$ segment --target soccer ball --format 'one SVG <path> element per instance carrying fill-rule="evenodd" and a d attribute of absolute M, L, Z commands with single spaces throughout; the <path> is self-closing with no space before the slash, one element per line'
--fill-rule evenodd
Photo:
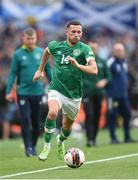
<path fill-rule="evenodd" d="M 64 157 L 64 160 L 65 164 L 72 168 L 77 168 L 81 166 L 84 162 L 85 160 L 85 156 L 83 152 L 83 151 L 78 148 L 72 148 L 68 149 Z"/>

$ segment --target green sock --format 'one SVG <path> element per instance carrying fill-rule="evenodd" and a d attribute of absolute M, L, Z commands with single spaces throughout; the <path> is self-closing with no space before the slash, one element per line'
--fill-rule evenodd
<path fill-rule="evenodd" d="M 46 131 L 44 136 L 46 144 L 47 142 L 48 144 L 51 140 L 53 134 L 55 130 L 56 124 L 56 120 L 54 119 L 51 120 L 51 119 L 46 118 L 45 125 Z"/>
<path fill-rule="evenodd" d="M 71 130 L 65 130 L 62 126 L 60 137 L 60 141 L 62 141 L 62 142 L 68 138 L 71 133 Z"/>

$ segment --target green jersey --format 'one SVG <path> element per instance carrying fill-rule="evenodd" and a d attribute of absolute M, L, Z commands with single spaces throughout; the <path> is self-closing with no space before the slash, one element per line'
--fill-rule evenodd
<path fill-rule="evenodd" d="M 43 53 L 43 49 L 39 47 L 35 47 L 32 51 L 28 50 L 25 46 L 22 46 L 22 47 L 16 50 L 13 56 L 9 77 L 6 90 L 6 94 L 8 94 L 10 93 L 14 83 L 14 82 L 17 77 L 17 94 L 24 95 L 39 95 L 43 94 L 44 88 L 43 89 L 43 84 L 41 81 L 33 82 L 33 77 L 39 66 L 41 62 L 41 58 Z M 51 68 L 49 64 L 47 62 L 47 65 L 45 67 L 46 74 L 48 77 L 49 81 L 51 81 Z"/>
<path fill-rule="evenodd" d="M 82 96 L 82 71 L 77 68 L 68 62 L 67 57 L 70 56 L 77 60 L 78 63 L 82 65 L 85 65 L 89 60 L 94 58 L 94 55 L 90 47 L 87 45 L 81 42 L 79 42 L 75 45 L 72 47 L 69 46 L 66 41 L 59 41 L 61 42 L 55 41 L 53 41 L 48 44 L 48 48 L 51 55 L 53 55 L 55 64 L 54 66 L 52 80 L 50 84 L 50 89 L 55 90 L 56 90 L 65 96 L 74 99 L 81 98 Z"/>

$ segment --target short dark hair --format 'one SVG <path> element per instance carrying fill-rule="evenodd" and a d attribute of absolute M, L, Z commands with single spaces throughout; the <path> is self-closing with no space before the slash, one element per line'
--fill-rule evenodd
<path fill-rule="evenodd" d="M 30 36 L 34 35 L 36 32 L 36 30 L 34 28 L 30 27 L 26 28 L 23 32 L 23 34 L 26 34 Z"/>
<path fill-rule="evenodd" d="M 78 25 L 82 26 L 83 25 L 79 22 L 81 21 L 74 20 L 69 22 L 68 22 L 66 26 L 66 28 L 69 28 L 71 24 L 72 25 Z"/>

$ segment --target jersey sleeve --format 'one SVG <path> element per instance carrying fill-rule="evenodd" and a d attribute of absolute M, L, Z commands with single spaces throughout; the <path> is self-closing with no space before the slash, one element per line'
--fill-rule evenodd
<path fill-rule="evenodd" d="M 87 45 L 85 48 L 84 52 L 84 56 L 87 62 L 88 63 L 91 59 L 95 59 L 95 58 L 94 54 L 91 48 Z"/>
<path fill-rule="evenodd" d="M 56 49 L 57 43 L 56 41 L 51 41 L 48 45 L 48 49 L 50 54 L 53 54 L 55 47 Z"/>
<path fill-rule="evenodd" d="M 16 78 L 18 71 L 18 58 L 16 54 L 16 53 L 13 55 L 12 62 L 11 66 L 8 80 L 6 90 L 6 94 L 9 94 L 11 91 Z"/>

